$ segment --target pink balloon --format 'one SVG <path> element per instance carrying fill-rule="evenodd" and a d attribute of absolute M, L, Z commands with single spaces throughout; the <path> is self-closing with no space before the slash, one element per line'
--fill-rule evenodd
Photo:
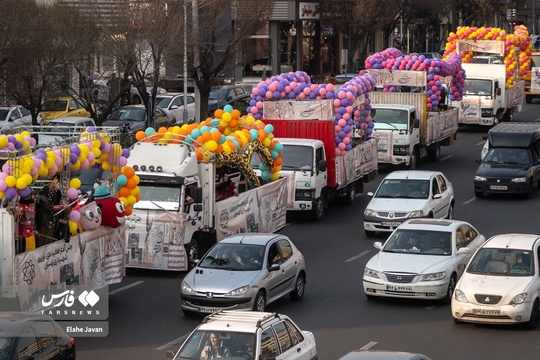
<path fill-rule="evenodd" d="M 338 121 L 338 125 L 342 127 L 342 128 L 346 126 L 347 124 L 346 119 L 341 119 Z"/>
<path fill-rule="evenodd" d="M 326 95 L 326 91 L 328 91 L 324 88 L 320 88 L 322 89 L 319 89 L 319 93 L 321 97 L 322 96 L 324 97 Z"/>
<path fill-rule="evenodd" d="M 342 142 L 338 144 L 338 148 L 341 150 L 345 150 L 346 148 L 346 144 Z"/>
<path fill-rule="evenodd" d="M 251 114 L 255 115 L 256 114 L 260 111 L 259 110 L 256 106 L 251 107 L 251 111 L 250 109 Z"/>
<path fill-rule="evenodd" d="M 70 199 L 72 201 L 76 199 L 78 197 L 78 193 L 77 189 L 73 188 L 69 188 L 66 193 L 69 200 Z"/>
<path fill-rule="evenodd" d="M 268 90 L 265 95 L 266 98 L 268 99 L 272 99 L 273 97 L 273 92 L 269 90 Z"/>
<path fill-rule="evenodd" d="M 74 222 L 78 222 L 80 219 L 81 215 L 79 211 L 71 211 L 70 214 L 70 220 Z"/>
<path fill-rule="evenodd" d="M 311 92 L 311 88 L 307 87 L 305 88 L 304 88 L 303 92 L 305 95 L 309 95 Z"/>
<path fill-rule="evenodd" d="M 252 90 L 252 94 L 256 96 L 259 95 L 259 88 L 257 87 L 253 87 Z"/>
<path fill-rule="evenodd" d="M 334 84 L 330 83 L 328 84 L 326 84 L 326 91 L 333 91 L 334 89 Z"/>
<path fill-rule="evenodd" d="M 277 84 L 278 83 L 274 82 L 272 83 L 268 86 L 268 89 L 273 92 L 275 92 L 277 89 Z"/>
<path fill-rule="evenodd" d="M 7 187 L 7 185 L 4 180 L 0 180 L 0 191 L 5 191 Z"/>
<path fill-rule="evenodd" d="M 262 109 L 263 107 L 263 101 L 257 101 L 256 106 L 257 109 Z"/>
<path fill-rule="evenodd" d="M 334 108 L 339 108 L 341 105 L 341 101 L 338 99 L 334 99 L 333 102 Z"/>
<path fill-rule="evenodd" d="M 298 94 L 298 99 L 301 99 L 302 100 L 306 98 L 306 94 L 303 92 L 302 92 Z"/>

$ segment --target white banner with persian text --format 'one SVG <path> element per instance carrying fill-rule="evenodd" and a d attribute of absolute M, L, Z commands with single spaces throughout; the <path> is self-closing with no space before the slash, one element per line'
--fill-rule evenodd
<path fill-rule="evenodd" d="M 287 186 L 285 182 L 290 180 L 287 178 L 283 178 L 255 189 L 221 201 L 216 203 L 216 233 L 218 241 L 230 235 L 238 233 L 251 233 L 255 232 L 264 233 L 272 233 L 284 227 L 286 223 L 286 213 L 288 198 Z"/>

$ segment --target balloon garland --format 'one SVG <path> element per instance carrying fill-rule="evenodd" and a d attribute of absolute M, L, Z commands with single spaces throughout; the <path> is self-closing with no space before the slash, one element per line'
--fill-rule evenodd
<path fill-rule="evenodd" d="M 32 191 L 30 185 L 40 178 L 51 177 L 67 169 L 71 171 L 83 170 L 93 167 L 97 167 L 103 170 L 112 170 L 113 175 L 119 168 L 123 172 L 130 154 L 129 149 L 123 149 L 119 143 L 112 143 L 110 135 L 94 127 L 89 127 L 81 134 L 79 142 L 75 144 L 33 149 L 37 145 L 35 140 L 30 133 L 25 131 L 19 134 L 9 135 L 0 135 L 0 156 L 7 158 L 0 173 L 0 199 L 13 199 L 17 196 L 26 197 L 30 195 Z M 65 194 L 70 201 L 77 199 L 81 181 L 77 178 L 72 178 Z M 133 192 L 137 192 L 137 188 L 131 188 Z M 126 206 L 132 204 L 128 201 Z"/>
<path fill-rule="evenodd" d="M 256 119 L 263 119 L 263 101 L 280 100 L 315 100 L 328 99 L 333 100 L 334 122 L 336 129 L 335 135 L 336 155 L 345 155 L 352 147 L 353 129 L 357 130 L 358 135 L 364 138 L 369 138 L 374 126 L 370 114 L 371 107 L 368 93 L 373 90 L 376 82 L 375 78 L 367 73 L 362 73 L 345 83 L 337 90 L 333 84 L 312 84 L 310 76 L 306 72 L 296 71 L 274 76 L 253 86 L 250 104 L 246 110 Z M 354 101 L 363 94 L 365 98 L 365 102 L 353 108 Z"/>
<path fill-rule="evenodd" d="M 433 111 L 438 110 L 438 106 L 441 99 L 441 93 L 443 89 L 442 77 L 452 76 L 451 88 L 448 93 L 452 101 L 459 101 L 462 99 L 465 80 L 465 73 L 461 66 L 462 62 L 459 55 L 453 54 L 447 57 L 446 61 L 439 59 L 433 59 L 427 58 L 423 55 L 402 55 L 401 51 L 395 48 L 389 48 L 381 52 L 376 53 L 368 57 L 365 61 L 365 68 L 369 69 L 407 70 L 414 71 L 427 71 L 427 81 L 428 81 L 426 90 L 427 96 L 427 109 Z M 399 90 L 393 86 L 385 86 L 382 91 L 389 92 L 394 92 Z"/>
<path fill-rule="evenodd" d="M 456 33 L 450 33 L 447 41 L 443 58 L 444 59 L 456 53 L 457 48 L 456 43 L 458 39 L 487 40 L 501 40 L 505 42 L 505 50 L 504 61 L 507 70 L 506 75 L 506 88 L 511 88 L 514 84 L 514 75 L 517 74 L 520 78 L 526 76 L 530 67 L 530 59 L 532 48 L 532 42 L 527 29 L 524 25 L 515 25 L 513 34 L 507 34 L 505 30 L 499 28 L 483 27 L 458 27 Z M 472 63 L 473 51 L 467 51 L 462 54 L 462 59 L 464 63 Z M 519 49 L 519 62 L 516 61 L 517 52 Z M 520 64 L 516 67 L 516 63 Z"/>
<path fill-rule="evenodd" d="M 270 181 L 279 179 L 279 173 L 281 169 L 283 145 L 273 138 L 273 126 L 255 118 L 250 115 L 241 117 L 240 111 L 236 110 L 231 105 L 227 105 L 222 109 L 217 109 L 214 113 L 215 118 L 208 118 L 200 123 L 187 124 L 158 129 L 150 128 L 136 133 L 136 139 L 141 142 L 172 143 L 182 143 L 188 145 L 195 151 L 198 160 L 202 162 L 215 161 L 219 166 L 232 165 L 239 168 L 243 172 L 251 186 L 260 186 L 260 181 L 253 171 L 249 163 L 252 153 L 257 152 L 261 157 L 261 177 L 263 181 Z"/>

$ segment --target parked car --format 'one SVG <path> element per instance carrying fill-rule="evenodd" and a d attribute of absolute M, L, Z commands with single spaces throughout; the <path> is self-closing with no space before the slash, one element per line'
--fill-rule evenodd
<path fill-rule="evenodd" d="M 169 119 L 170 124 L 174 125 L 176 124 L 180 125 L 194 122 L 195 120 L 196 109 L 195 102 L 195 96 L 192 92 L 185 95 L 182 93 L 176 93 L 170 92 L 161 94 L 156 97 L 156 106 L 162 109 Z M 185 111 L 184 102 L 187 96 L 187 119 L 184 119 L 184 109 Z"/>
<path fill-rule="evenodd" d="M 315 338 L 312 332 L 300 329 L 288 316 L 275 313 L 262 312 L 220 311 L 206 316 L 202 322 L 187 338 L 176 353 L 168 352 L 167 356 L 176 360 L 187 359 L 214 359 L 218 358 L 239 359 L 279 359 L 302 360 L 318 360 Z"/>
<path fill-rule="evenodd" d="M 405 170 L 401 171 L 395 171 L 387 175 L 382 181 L 375 193 L 367 192 L 368 196 L 372 197 L 365 210 L 363 218 L 366 236 L 373 236 L 377 232 L 391 232 L 407 219 L 424 217 L 429 218 L 443 218 L 452 219 L 454 215 L 454 194 L 452 185 L 442 172 L 435 171 L 413 170 Z"/>
<path fill-rule="evenodd" d="M 457 284 L 451 304 L 451 312 L 455 323 L 512 324 L 521 324 L 528 328 L 537 328 L 540 320 L 540 236 L 529 234 L 503 234 L 491 237 L 476 252 L 468 264 L 464 274 Z"/>
<path fill-rule="evenodd" d="M 14 128 L 20 127 L 31 126 L 32 124 L 32 118 L 29 110 L 24 107 L 20 105 L 14 105 L 12 106 L 0 106 L 0 132 L 6 134 L 12 134 Z"/>
<path fill-rule="evenodd" d="M 351 352 L 338 360 L 431 360 L 428 356 L 418 353 L 413 353 L 398 351 L 372 350 L 364 350 L 360 349 Z"/>
<path fill-rule="evenodd" d="M 138 131 L 142 130 L 144 131 L 147 127 L 147 119 L 148 117 L 146 109 L 143 105 L 126 105 L 112 112 L 103 123 L 103 126 L 113 126 L 118 127 L 128 123 L 129 129 L 133 135 Z M 161 108 L 156 107 L 154 128 L 157 130 L 161 127 L 169 127 L 170 124 L 167 116 Z"/>
<path fill-rule="evenodd" d="M 227 85 L 211 90 L 209 95 L 208 110 L 211 116 L 215 110 L 223 108 L 227 102 L 233 101 L 237 98 L 247 93 L 246 89 L 240 85 Z"/>
<path fill-rule="evenodd" d="M 0 312 L 0 359 L 5 360 L 32 359 L 47 359 L 72 360 L 76 358 L 75 340 L 67 335 L 65 331 L 49 316 L 39 314 L 19 312 Z"/>
<path fill-rule="evenodd" d="M 136 86 L 132 85 L 130 89 L 129 100 L 130 104 L 138 105 L 143 103 L 139 93 L 139 91 Z M 148 80 L 145 80 L 145 84 L 148 95 L 151 96 L 152 89 L 153 87 L 152 83 Z M 166 92 L 167 91 L 163 88 L 159 87 L 157 89 L 157 95 L 162 94 Z"/>
<path fill-rule="evenodd" d="M 288 237 L 278 234 L 250 233 L 229 236 L 213 246 L 207 253 L 185 277 L 181 285 L 181 305 L 183 312 L 187 315 L 197 312 L 202 313 L 210 313 L 224 309 L 229 310 L 242 309 L 260 311 L 264 311 L 267 305 L 280 298 L 288 295 L 294 300 L 303 299 L 306 279 L 306 267 L 303 255 Z"/>
<path fill-rule="evenodd" d="M 38 134 L 38 144 L 52 144 L 60 142 L 65 142 L 67 139 L 72 138 L 78 140 L 81 133 L 85 131 L 88 127 L 96 125 L 94 119 L 86 117 L 74 117 L 64 117 L 51 120 L 45 125 L 40 128 L 40 132 Z"/>
<path fill-rule="evenodd" d="M 49 99 L 45 100 L 42 105 L 42 109 L 40 113 L 42 120 L 43 124 L 45 124 L 52 119 L 63 117 L 79 116 L 82 117 L 90 117 L 91 115 L 86 109 L 84 103 L 82 99 L 70 97 L 61 97 Z"/>
<path fill-rule="evenodd" d="M 375 242 L 374 247 L 380 250 L 368 262 L 364 270 L 363 281 L 364 292 L 367 298 L 384 297 L 411 298 L 431 300 L 442 299 L 449 303 L 457 281 L 461 276 L 472 253 L 481 246 L 485 239 L 472 225 L 464 221 L 444 219 L 413 219 L 405 222 L 398 227 L 383 245 L 382 242 Z"/>

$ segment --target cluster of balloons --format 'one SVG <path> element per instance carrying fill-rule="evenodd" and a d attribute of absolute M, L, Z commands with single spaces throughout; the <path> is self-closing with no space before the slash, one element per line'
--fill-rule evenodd
<path fill-rule="evenodd" d="M 208 118 L 200 123 L 187 124 L 158 129 L 150 128 L 136 133 L 136 139 L 141 142 L 174 143 L 182 143 L 192 146 L 199 161 L 204 162 L 217 158 L 224 159 L 224 155 L 239 154 L 245 154 L 246 149 L 252 144 L 256 143 L 261 145 L 256 150 L 266 150 L 271 158 L 265 170 L 261 176 L 264 180 L 278 180 L 281 168 L 283 145 L 274 139 L 273 133 L 274 129 L 271 124 L 267 124 L 251 115 L 242 117 L 240 111 L 227 104 L 223 109 L 217 109 L 214 113 L 214 118 Z M 248 156 L 243 156 L 240 164 L 235 165 L 250 169 Z"/>
<path fill-rule="evenodd" d="M 456 33 L 450 33 L 447 41 L 443 58 L 445 59 L 449 56 L 456 53 L 457 48 L 456 44 L 459 39 L 484 40 L 496 40 L 505 42 L 505 49 L 504 62 L 506 66 L 506 88 L 511 88 L 514 84 L 514 77 L 516 73 L 521 77 L 525 76 L 528 72 L 530 67 L 530 57 L 532 49 L 532 42 L 527 29 L 524 25 L 515 25 L 513 34 L 507 34 L 505 30 L 499 28 L 483 27 L 458 27 Z M 472 63 L 473 51 L 467 51 L 462 54 L 462 59 L 464 63 Z"/>
<path fill-rule="evenodd" d="M 371 121 L 370 112 L 369 92 L 373 90 L 376 80 L 373 76 L 367 73 L 360 74 L 344 84 L 337 90 L 332 83 L 324 84 L 312 84 L 310 76 L 302 71 L 296 71 L 274 76 L 253 86 L 250 104 L 246 110 L 257 119 L 263 119 L 263 102 L 271 100 L 319 100 L 328 99 L 332 101 L 334 113 L 333 121 L 336 128 L 335 136 L 336 154 L 343 155 L 352 148 L 353 129 L 356 127 L 359 135 L 366 138 L 370 136 L 374 125 Z M 363 94 L 366 100 L 357 105 L 355 101 Z"/>
<path fill-rule="evenodd" d="M 14 199 L 18 195 L 22 197 L 28 197 L 31 193 L 30 185 L 41 177 L 51 177 L 66 169 L 73 171 L 95 167 L 99 167 L 105 170 L 112 170 L 119 169 L 126 165 L 130 154 L 128 149 L 123 149 L 119 143 L 112 143 L 109 135 L 100 131 L 95 127 L 90 127 L 81 134 L 80 141 L 76 144 L 37 149 L 33 153 L 31 147 L 35 145 L 35 141 L 28 132 L 7 136 L 0 136 L 0 154 L 16 152 L 14 157 L 7 160 L 3 166 L 0 175 L 0 198 Z M 76 199 L 80 185 L 80 179 L 72 179 L 66 193 L 70 200 Z"/>
<path fill-rule="evenodd" d="M 404 70 L 417 71 L 427 71 L 427 110 L 437 110 L 441 98 L 441 94 L 443 87 L 442 77 L 452 76 L 451 87 L 449 91 L 449 96 L 452 101 L 459 101 L 462 99 L 465 81 L 465 73 L 461 66 L 462 62 L 460 56 L 456 54 L 450 55 L 446 60 L 426 58 L 424 55 L 403 55 L 400 50 L 393 48 L 389 48 L 381 52 L 376 53 L 368 57 L 365 61 L 365 69 L 372 69 Z M 394 86 L 385 86 L 383 91 L 398 91 Z"/>
<path fill-rule="evenodd" d="M 138 185 L 140 181 L 139 177 L 135 174 L 135 170 L 130 166 L 124 166 L 121 170 L 121 174 L 117 177 L 115 182 L 114 187 L 117 192 L 116 194 L 118 199 L 124 204 L 125 209 L 124 214 L 127 216 L 131 215 L 133 210 L 133 205 L 140 200 L 140 190 Z"/>

